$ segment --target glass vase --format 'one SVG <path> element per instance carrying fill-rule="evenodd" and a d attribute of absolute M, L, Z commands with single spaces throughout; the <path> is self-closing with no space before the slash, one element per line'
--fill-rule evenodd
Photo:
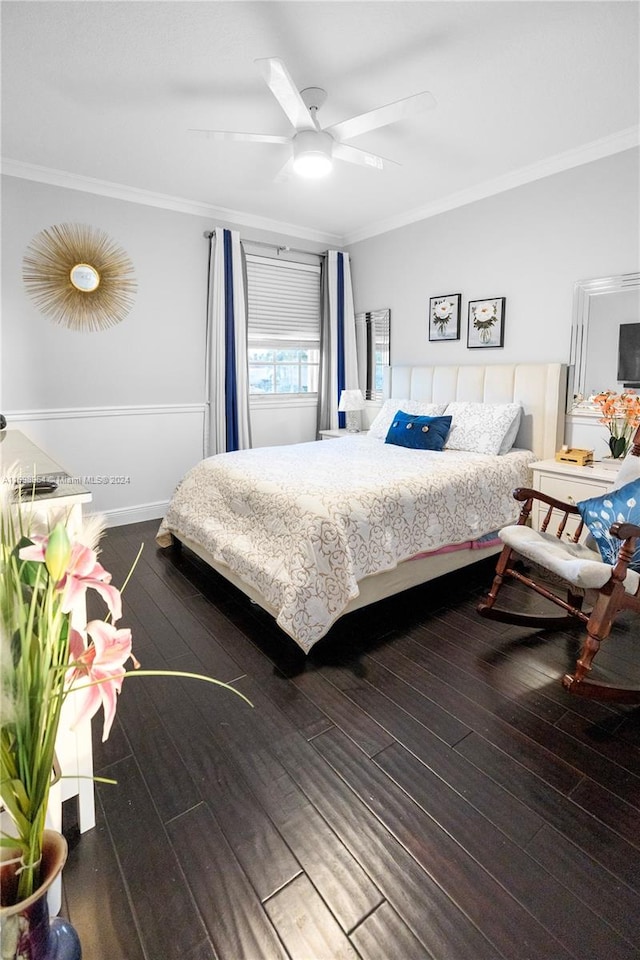
<path fill-rule="evenodd" d="M 82 954 L 77 933 L 68 921 L 58 917 L 50 920 L 46 893 L 63 868 L 67 855 L 67 844 L 65 838 L 54 830 L 44 830 L 42 865 L 42 883 L 30 897 L 17 903 L 12 902 L 15 896 L 17 863 L 2 862 L 0 873 L 1 895 L 0 918 L 0 954 L 3 960 L 81 960 Z"/>

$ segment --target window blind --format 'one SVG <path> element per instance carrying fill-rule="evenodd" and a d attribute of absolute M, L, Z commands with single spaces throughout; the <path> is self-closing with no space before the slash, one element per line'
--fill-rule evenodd
<path fill-rule="evenodd" d="M 249 345 L 310 348 L 319 346 L 320 314 L 320 266 L 316 265 L 247 255 L 248 313 L 248 337 Z"/>

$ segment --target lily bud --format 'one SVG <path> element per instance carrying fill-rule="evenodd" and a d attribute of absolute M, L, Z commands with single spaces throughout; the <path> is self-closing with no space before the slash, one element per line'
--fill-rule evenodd
<path fill-rule="evenodd" d="M 54 528 L 49 535 L 45 554 L 45 564 L 48 572 L 51 577 L 56 583 L 60 581 L 66 573 L 71 557 L 71 544 L 64 524 L 60 521 Z"/>

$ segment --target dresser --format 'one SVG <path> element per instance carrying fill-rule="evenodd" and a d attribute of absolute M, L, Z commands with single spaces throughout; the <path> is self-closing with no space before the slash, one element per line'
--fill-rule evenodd
<path fill-rule="evenodd" d="M 614 482 L 618 471 L 618 465 L 610 467 L 604 466 L 600 461 L 588 466 L 580 466 L 551 460 L 535 461 L 531 466 L 533 473 L 533 488 L 563 502 L 574 504 L 580 501 L 605 494 Z M 532 524 L 538 530 L 548 509 L 544 503 L 535 502 L 532 515 Z M 567 534 L 572 535 L 579 523 L 579 518 L 570 518 L 565 529 Z"/>
<path fill-rule="evenodd" d="M 52 492 L 38 494 L 22 508 L 38 519 L 42 519 L 52 526 L 59 519 L 65 519 L 71 537 L 81 528 L 83 507 L 91 501 L 91 492 L 79 482 L 83 479 L 73 477 L 62 467 L 20 431 L 8 429 L 0 432 L 0 474 L 31 483 L 33 479 L 54 481 L 58 487 Z M 91 722 L 87 721 L 70 730 L 75 714 L 72 694 L 65 702 L 60 722 L 56 753 L 63 776 L 51 789 L 48 822 L 53 829 L 61 830 L 62 802 L 75 797 L 78 803 L 78 825 L 82 832 L 95 826 L 95 807 L 91 734 Z"/>

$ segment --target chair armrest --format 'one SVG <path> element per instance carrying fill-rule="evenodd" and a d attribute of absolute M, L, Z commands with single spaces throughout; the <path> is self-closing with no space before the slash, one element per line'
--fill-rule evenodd
<path fill-rule="evenodd" d="M 624 541 L 620 548 L 617 559 L 612 572 L 612 581 L 616 581 L 621 584 L 625 581 L 629 564 L 632 560 L 634 555 L 637 538 L 640 537 L 640 527 L 634 524 L 622 522 L 616 522 L 610 526 L 610 534 Z"/>
<path fill-rule="evenodd" d="M 640 536 L 640 526 L 631 523 L 621 522 L 623 523 L 615 522 L 610 528 L 610 533 L 619 539 L 626 540 L 633 537 L 638 539 Z"/>
<path fill-rule="evenodd" d="M 573 504 L 566 503 L 541 492 L 530 488 L 516 488 L 513 492 L 514 498 L 519 501 L 536 500 L 543 502 L 552 507 L 564 513 L 579 514 L 577 507 Z"/>

